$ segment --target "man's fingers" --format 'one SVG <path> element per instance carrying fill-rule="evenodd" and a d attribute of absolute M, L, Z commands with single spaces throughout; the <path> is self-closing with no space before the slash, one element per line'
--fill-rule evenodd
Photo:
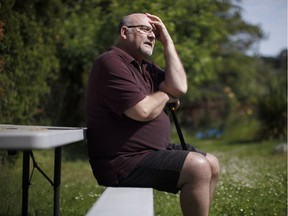
<path fill-rule="evenodd" d="M 155 21 L 160 21 L 162 20 L 158 17 L 154 15 L 148 13 L 144 13 L 152 20 L 154 21 L 157 20 Z M 152 18 L 153 19 L 151 19 L 151 18 Z"/>

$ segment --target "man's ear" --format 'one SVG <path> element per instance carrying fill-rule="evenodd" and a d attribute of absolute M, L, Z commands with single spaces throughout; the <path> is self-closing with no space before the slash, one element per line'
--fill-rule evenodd
<path fill-rule="evenodd" d="M 128 38 L 127 37 L 128 32 L 128 28 L 126 26 L 122 26 L 120 32 L 121 37 L 124 39 Z"/>

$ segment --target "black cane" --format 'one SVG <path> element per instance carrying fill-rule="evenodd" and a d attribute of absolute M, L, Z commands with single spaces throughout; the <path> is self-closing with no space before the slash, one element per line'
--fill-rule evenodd
<path fill-rule="evenodd" d="M 181 144 L 183 150 L 187 150 L 187 148 L 182 132 L 178 121 L 176 115 L 175 111 L 175 107 L 174 105 L 176 104 L 171 103 L 173 104 L 169 104 L 168 106 L 170 111 L 172 115 L 173 120 L 175 124 L 176 128 Z"/>

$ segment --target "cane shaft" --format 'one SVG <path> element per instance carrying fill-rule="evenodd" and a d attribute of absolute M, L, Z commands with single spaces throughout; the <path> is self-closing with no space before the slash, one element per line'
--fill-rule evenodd
<path fill-rule="evenodd" d="M 175 113 L 175 109 L 173 108 L 171 109 L 170 109 L 172 116 L 172 117 L 174 121 L 177 132 L 180 140 L 181 144 L 183 150 L 187 150 L 187 148 L 182 132 L 177 118 Z"/>

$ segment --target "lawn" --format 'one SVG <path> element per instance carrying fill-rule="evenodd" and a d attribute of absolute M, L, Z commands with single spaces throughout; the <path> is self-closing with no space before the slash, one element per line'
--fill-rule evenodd
<path fill-rule="evenodd" d="M 287 216 L 287 154 L 274 154 L 275 146 L 280 143 L 276 141 L 259 142 L 255 143 L 226 143 L 220 140 L 195 141 L 197 147 L 214 154 L 219 158 L 222 168 L 222 172 L 212 206 L 210 215 L 235 216 L 247 215 L 270 216 Z M 61 201 L 61 215 L 66 216 L 83 216 L 95 201 L 101 194 L 105 188 L 97 185 L 92 174 L 86 155 L 85 143 L 80 143 L 65 147 L 63 151 Z M 3 150 L 0 154 L 1 161 L 0 166 L 1 173 L 0 180 L 0 216 L 15 216 L 20 215 L 21 209 L 21 186 L 22 154 L 18 153 L 16 156 L 7 156 Z M 49 182 L 42 178 L 38 171 L 35 171 L 32 180 L 32 184 L 30 188 L 30 194 L 29 205 L 30 215 L 41 216 L 52 215 L 53 209 L 53 190 Z M 179 194 L 175 195 L 157 191 L 154 191 L 154 202 L 155 216 L 174 216 L 181 215 L 181 211 L 179 207 Z M 35 151 L 34 154 L 39 166 L 43 168 L 52 178 L 53 174 L 53 150 L 47 151 Z M 7 163 L 7 157 L 12 162 Z"/>

